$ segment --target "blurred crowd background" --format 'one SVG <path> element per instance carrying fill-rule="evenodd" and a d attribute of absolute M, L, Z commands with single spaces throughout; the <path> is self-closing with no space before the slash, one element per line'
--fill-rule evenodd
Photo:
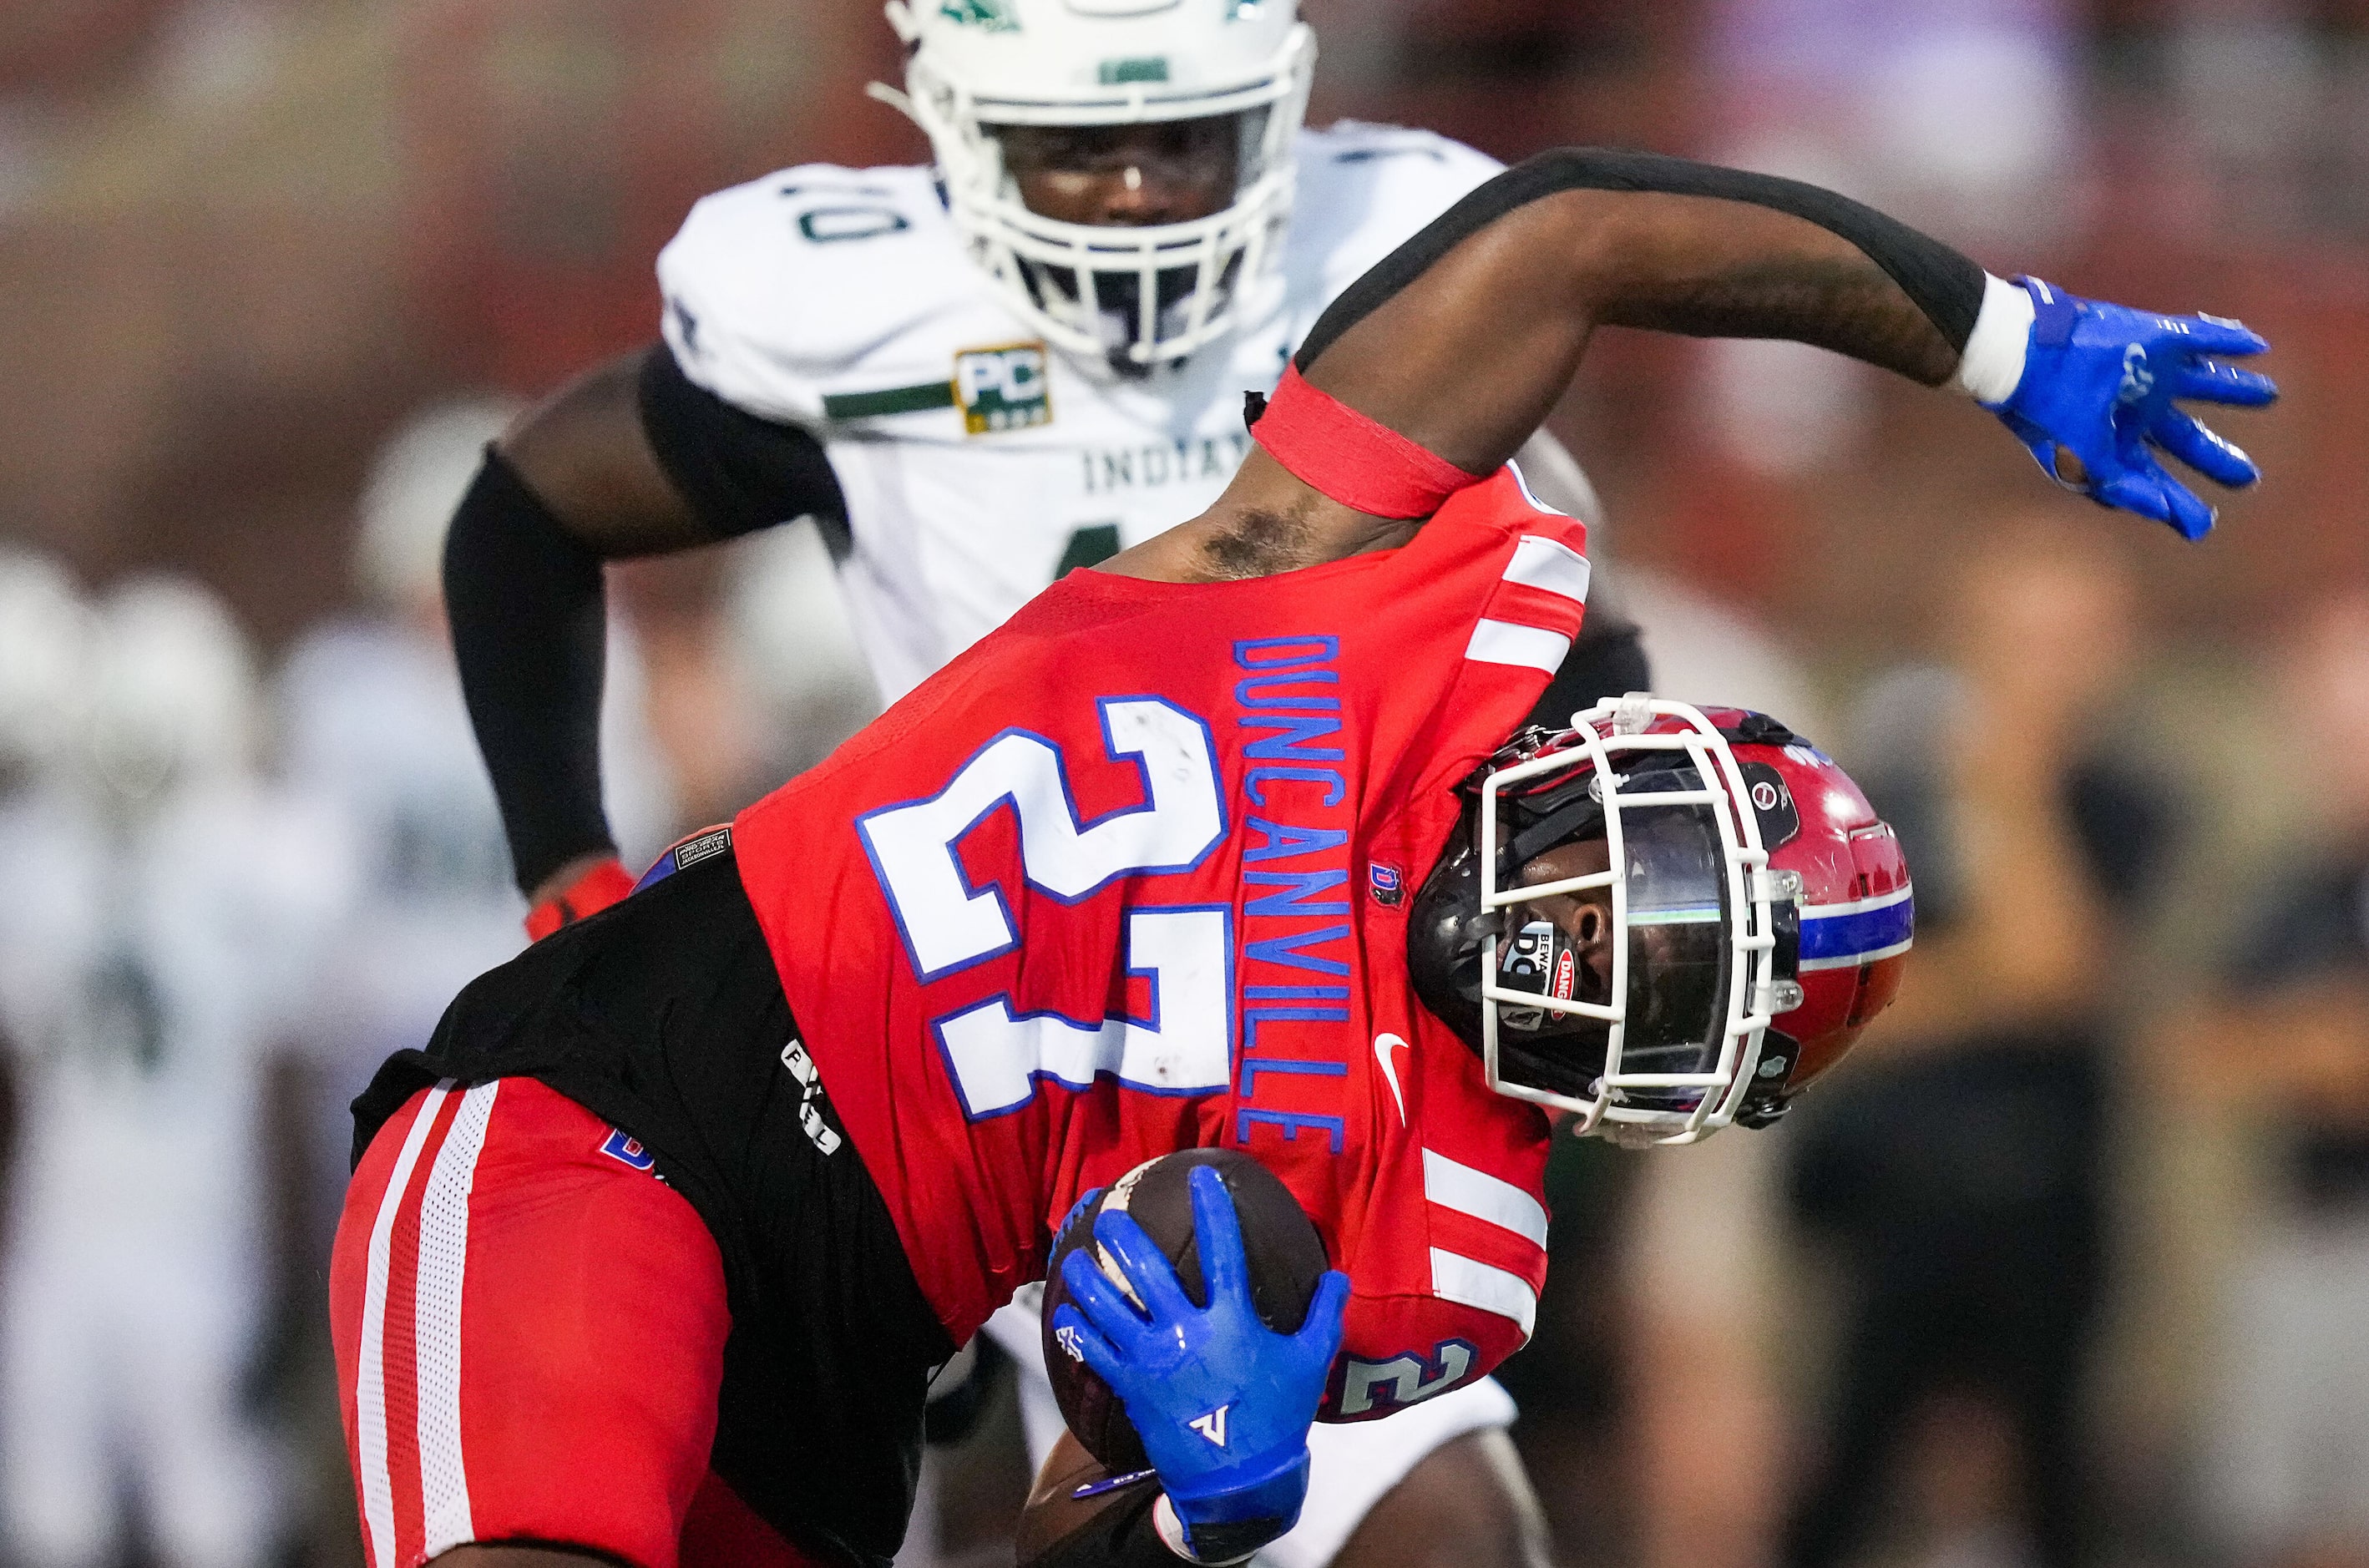
<path fill-rule="evenodd" d="M 1921 926 L 1905 997 L 1843 1071 L 1778 1129 L 1639 1156 L 1575 1144 L 1558 1156 L 1553 1278 L 1536 1342 L 1505 1370 L 1563 1561 L 1588 1568 L 2342 1568 L 2369 1563 L 2369 6 L 2359 0 L 1303 0 L 1323 47 L 1312 114 L 1422 124 L 1511 160 L 1558 143 L 1627 143 L 1805 177 L 1880 203 L 1984 260 L 2136 303 L 2238 315 L 2271 337 L 2284 404 L 2225 424 L 2269 475 L 2199 546 L 2056 494 L 1980 411 L 1795 349 L 1607 336 L 1556 421 L 1607 500 L 1607 582 L 1644 625 L 1665 693 L 1765 705 L 1844 760 L 1909 841 Z M 344 1104 L 387 1049 L 420 1041 L 458 984 L 515 950 L 521 910 L 444 647 L 435 567 L 443 523 L 489 433 L 573 371 L 655 336 L 654 255 L 699 193 L 795 162 L 920 162 L 920 136 L 861 89 L 898 64 L 870 0 L 11 0 L 0 12 L 0 1024 L 5 1039 L 6 1223 L 0 1223 L 0 1554 L 23 1566 L 358 1562 L 323 1323 L 324 1260 L 348 1156 Z M 631 861 L 818 758 L 873 708 L 818 542 L 792 529 L 725 552 L 618 572 L 608 725 L 612 808 Z M 996 1563 L 1026 1482 L 1007 1389 L 933 1463 L 911 1563 Z"/>

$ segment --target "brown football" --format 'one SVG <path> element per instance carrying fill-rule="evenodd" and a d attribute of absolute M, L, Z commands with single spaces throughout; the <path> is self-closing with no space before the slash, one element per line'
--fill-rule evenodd
<path fill-rule="evenodd" d="M 1061 1262 L 1070 1251 L 1092 1244 L 1093 1218 L 1105 1207 L 1129 1214 L 1173 1264 L 1185 1293 L 1197 1305 L 1206 1305 L 1207 1297 L 1191 1205 L 1188 1172 L 1204 1164 L 1219 1170 L 1233 1203 L 1242 1236 L 1254 1308 L 1267 1326 L 1283 1333 L 1298 1332 L 1328 1262 L 1322 1242 L 1312 1222 L 1280 1180 L 1250 1156 L 1234 1150 L 1199 1149 L 1162 1156 L 1138 1167 L 1110 1185 L 1095 1204 L 1075 1214 L 1055 1239 L 1050 1257 L 1040 1326 L 1046 1364 L 1061 1413 L 1081 1444 L 1115 1474 L 1148 1469 L 1149 1460 L 1120 1401 L 1103 1379 L 1058 1344 L 1052 1324 L 1055 1310 L 1070 1298 L 1060 1277 Z M 1113 1279 L 1119 1277 L 1115 1265 L 1096 1248 L 1094 1255 Z"/>

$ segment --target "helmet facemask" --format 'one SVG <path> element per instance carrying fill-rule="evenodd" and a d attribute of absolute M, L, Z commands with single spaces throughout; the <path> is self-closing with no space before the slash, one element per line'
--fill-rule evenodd
<path fill-rule="evenodd" d="M 1424 1001 L 1479 1049 L 1491 1088 L 1578 1116 L 1578 1129 L 1635 1141 L 1689 1142 L 1728 1125 L 1746 1104 L 1771 1013 L 1789 977 L 1779 975 L 1779 934 L 1793 912 L 1784 877 L 1772 877 L 1745 777 L 1717 729 L 1688 705 L 1635 699 L 1580 715 L 1574 731 L 1518 740 L 1480 774 L 1458 837 L 1415 901 L 1410 941 L 1411 969 Z M 1658 716 L 1686 722 L 1644 730 Z"/>
<path fill-rule="evenodd" d="M 989 124 L 1007 195 L 1026 212 L 1008 258 L 1035 307 L 1093 343 L 1093 352 L 1125 369 L 1187 354 L 1231 322 L 1236 293 L 1280 235 L 1246 232 L 1231 216 L 1265 177 L 1265 131 L 1271 107 L 1228 115 L 1164 122 L 1194 145 L 1194 154 L 1147 160 L 1175 165 L 1151 177 L 1184 188 L 1216 188 L 1215 210 L 1207 216 L 1142 226 L 1066 223 L 1027 208 L 1020 170 L 1038 157 L 1054 127 Z M 1070 152 L 1071 168 L 1089 168 L 1103 159 L 1089 146 Z M 1087 136 L 1148 129 L 1124 125 L 1079 128 Z M 1139 177 L 1130 152 L 1128 176 Z"/>

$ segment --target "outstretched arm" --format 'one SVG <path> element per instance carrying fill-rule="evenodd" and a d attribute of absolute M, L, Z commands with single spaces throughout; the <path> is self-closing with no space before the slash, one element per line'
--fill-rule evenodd
<path fill-rule="evenodd" d="M 1493 178 L 1355 284 L 1320 320 L 1293 362 L 1309 385 L 1467 476 L 1484 476 L 1502 464 L 1563 393 L 1596 328 L 1611 324 L 1695 335 L 1785 338 L 1815 344 L 1936 386 L 1955 380 L 1997 406 L 2054 475 L 2108 501 L 2188 524 L 2176 499 L 2159 488 L 2139 494 L 2150 439 L 2226 483 L 2249 480 L 2252 466 L 2225 443 L 2189 437 L 2172 396 L 2267 402 L 2269 383 L 2192 355 L 2258 352 L 2261 340 L 2232 325 L 2197 317 L 2164 318 L 2074 301 L 2131 339 L 2185 351 L 2134 397 L 2121 361 L 2092 349 L 2078 369 L 2112 360 L 2114 378 L 2100 387 L 2043 364 L 2031 293 L 1996 279 L 1948 246 L 1853 201 L 1800 183 L 1639 154 L 1576 150 L 1543 155 Z M 1376 512 L 1326 494 L 1261 449 L 1214 509 L 1191 524 L 1118 556 L 1104 569 L 1182 580 L 1262 575 L 1402 542 L 1422 518 L 1401 508 Z M 2036 399 L 2026 353 L 2060 397 Z"/>
<path fill-rule="evenodd" d="M 621 895 L 625 882 L 601 807 L 599 726 L 606 619 L 601 566 L 608 560 L 683 550 L 811 513 L 844 535 L 844 503 L 818 441 L 807 432 L 750 417 L 687 382 L 661 345 L 601 365 L 531 411 L 494 446 L 448 532 L 443 579 L 455 650 L 472 721 L 500 804 L 519 884 L 536 908 L 532 933 Z"/>

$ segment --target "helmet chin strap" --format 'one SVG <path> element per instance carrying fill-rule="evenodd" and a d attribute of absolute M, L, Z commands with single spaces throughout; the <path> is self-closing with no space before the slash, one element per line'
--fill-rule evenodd
<path fill-rule="evenodd" d="M 927 128 L 917 111 L 912 99 L 906 92 L 887 84 L 876 81 L 867 84 L 864 89 L 865 96 L 894 109 L 926 132 Z"/>

